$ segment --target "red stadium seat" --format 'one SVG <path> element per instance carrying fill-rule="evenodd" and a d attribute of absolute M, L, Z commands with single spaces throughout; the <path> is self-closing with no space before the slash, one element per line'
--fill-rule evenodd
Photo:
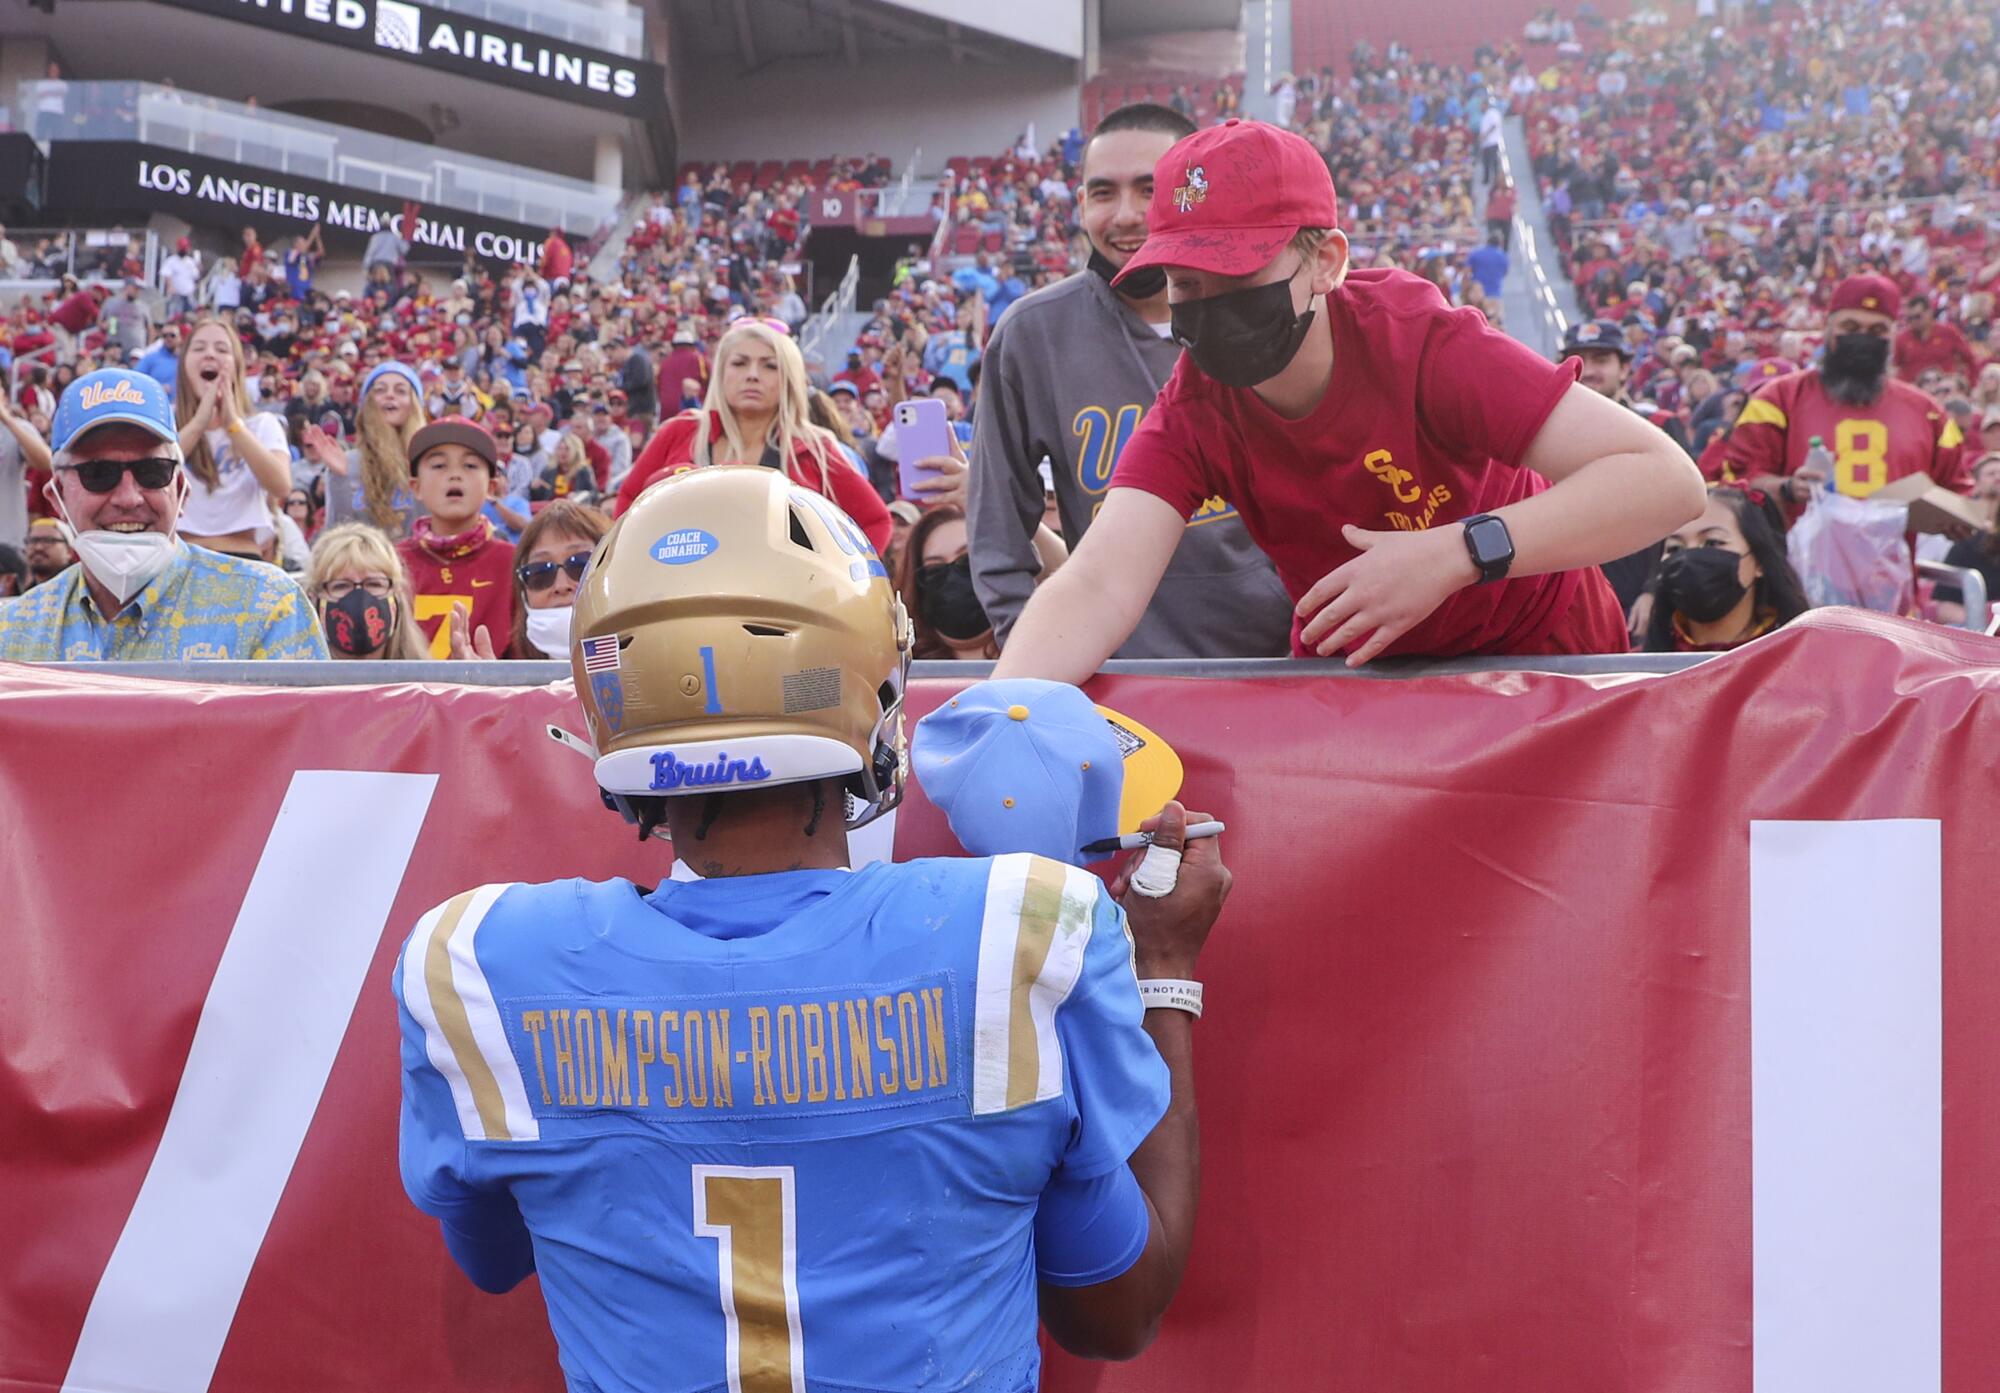
<path fill-rule="evenodd" d="M 783 162 L 776 160 L 767 160 L 758 166 L 754 178 L 754 187 L 761 189 L 767 188 L 779 181 L 783 175 Z"/>

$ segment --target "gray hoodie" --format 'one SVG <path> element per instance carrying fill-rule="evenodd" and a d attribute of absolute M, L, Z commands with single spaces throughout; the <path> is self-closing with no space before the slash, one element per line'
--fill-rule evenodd
<path fill-rule="evenodd" d="M 1063 537 L 1075 549 L 1109 488 L 1118 454 L 1174 369 L 1181 350 L 1131 310 L 1100 276 L 1086 270 L 1019 300 L 1001 319 L 986 350 L 975 419 L 968 497 L 969 550 L 976 591 L 1002 642 L 1027 603 L 1039 566 L 1031 539 L 1045 507 L 1038 464 L 1051 460 Z M 1233 508 L 1213 502 L 1191 521 L 1143 619 L 1116 656 L 1123 658 L 1284 657 L 1289 651 L 1292 604 L 1270 561 L 1254 544 Z"/>

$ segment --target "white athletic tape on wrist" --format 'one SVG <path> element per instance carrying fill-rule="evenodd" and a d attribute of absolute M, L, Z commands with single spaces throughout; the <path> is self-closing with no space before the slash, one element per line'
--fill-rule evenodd
<path fill-rule="evenodd" d="M 1203 990 L 1201 982 L 1182 979 L 1145 979 L 1138 983 L 1144 1009 L 1169 1009 L 1183 1011 L 1198 1019 L 1202 1016 Z"/>
<path fill-rule="evenodd" d="M 1160 898 L 1172 893 L 1176 886 L 1182 854 L 1179 850 L 1155 843 L 1148 847 L 1131 881 L 1132 890 L 1143 897 Z"/>

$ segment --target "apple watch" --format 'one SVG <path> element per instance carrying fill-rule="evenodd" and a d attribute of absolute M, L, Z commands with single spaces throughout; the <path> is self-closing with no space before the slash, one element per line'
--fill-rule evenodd
<path fill-rule="evenodd" d="M 1469 555 L 1478 572 L 1480 585 L 1497 581 L 1506 576 L 1515 558 L 1515 549 L 1505 522 L 1492 514 L 1480 514 L 1465 520 L 1463 524 L 1464 537 Z"/>

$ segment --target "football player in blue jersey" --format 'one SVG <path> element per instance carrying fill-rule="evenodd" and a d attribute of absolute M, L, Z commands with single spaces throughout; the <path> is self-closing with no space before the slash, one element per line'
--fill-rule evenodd
<path fill-rule="evenodd" d="M 849 867 L 848 831 L 895 804 L 907 771 L 901 704 L 910 626 L 871 549 L 847 517 L 773 470 L 711 466 L 649 489 L 601 542 L 575 605 L 572 661 L 606 799 L 647 835 L 663 829 L 702 879 L 646 889 L 624 881 L 481 886 L 425 915 L 402 952 L 394 981 L 403 1032 L 402 1179 L 476 1284 L 501 1292 L 537 1271 L 571 1390 L 958 1390 L 1021 1393 L 1038 1385 L 1037 1315 L 1063 1347 L 1090 1357 L 1130 1358 L 1147 1345 L 1180 1279 L 1192 1235 L 1199 1170 L 1190 1042 L 1199 997 L 1137 979 L 1188 979 L 1229 886 L 1214 838 L 1189 843 L 1172 892 L 1127 900 L 1075 866 L 1026 854 Z M 1179 848 L 1187 814 L 1171 803 L 1157 821 L 1161 844 Z"/>

